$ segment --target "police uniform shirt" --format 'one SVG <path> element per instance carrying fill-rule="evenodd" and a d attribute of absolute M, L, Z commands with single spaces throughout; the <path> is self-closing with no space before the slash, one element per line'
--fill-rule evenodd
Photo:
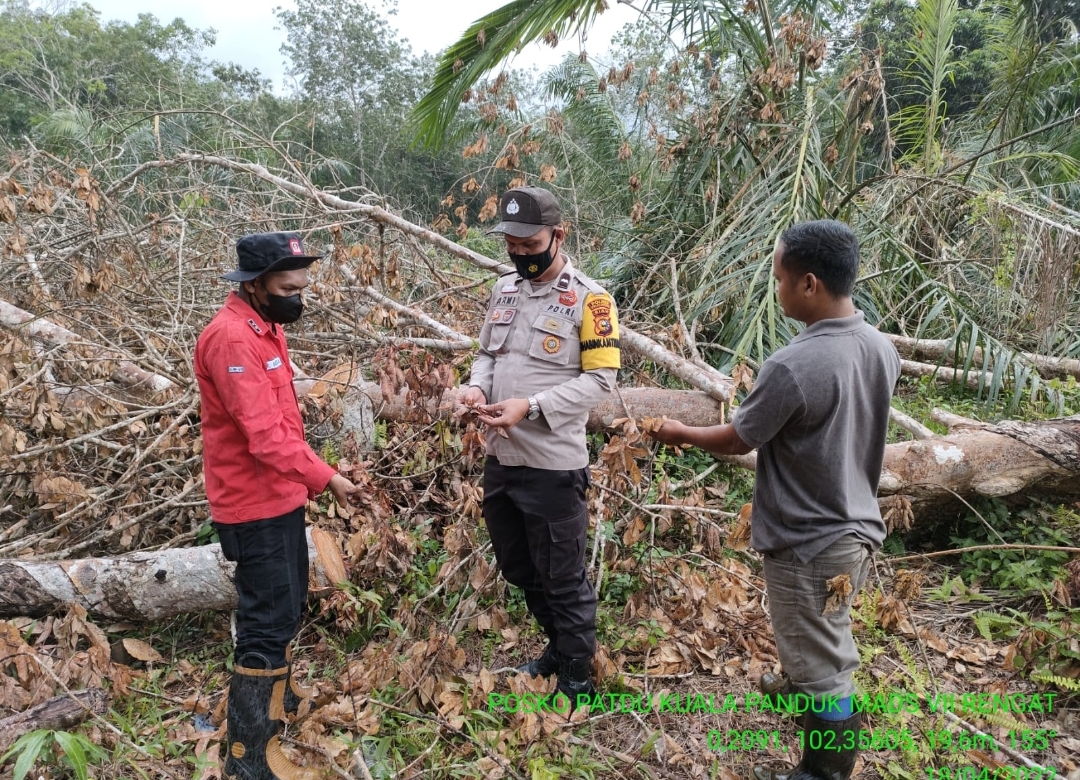
<path fill-rule="evenodd" d="M 469 383 L 482 389 L 489 403 L 534 396 L 542 411 L 537 420 L 523 419 L 508 431 L 509 439 L 492 429 L 487 432 L 487 454 L 507 466 L 525 466 L 553 470 L 580 469 L 588 464 L 585 429 L 589 411 L 613 391 L 620 366 L 619 335 L 616 306 L 610 296 L 601 286 L 567 262 L 553 282 L 537 285 L 512 273 L 500 277 L 493 288 Z"/>

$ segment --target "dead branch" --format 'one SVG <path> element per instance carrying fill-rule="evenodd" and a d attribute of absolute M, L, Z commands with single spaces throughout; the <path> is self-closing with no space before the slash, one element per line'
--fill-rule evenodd
<path fill-rule="evenodd" d="M 0 720 L 0 754 L 2 754 L 23 735 L 38 729 L 69 730 L 91 716 L 104 714 L 108 705 L 108 695 L 104 690 L 96 688 L 77 691 L 52 698 L 25 711 Z"/>

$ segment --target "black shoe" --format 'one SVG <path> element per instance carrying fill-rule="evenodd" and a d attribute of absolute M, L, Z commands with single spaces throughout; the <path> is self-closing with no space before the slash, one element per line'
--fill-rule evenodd
<path fill-rule="evenodd" d="M 570 700 L 572 709 L 577 707 L 581 697 L 587 697 L 591 699 L 596 696 L 597 691 L 590 678 L 592 659 L 588 658 L 573 659 L 561 657 L 556 692 L 565 694 Z"/>
<path fill-rule="evenodd" d="M 229 780 L 321 780 L 322 773 L 293 764 L 281 749 L 277 735 L 281 728 L 288 671 L 287 666 L 276 669 L 254 668 L 237 665 L 231 680 L 228 703 L 226 755 L 224 774 Z M 244 656 L 244 662 L 257 661 L 262 657 L 253 654 Z"/>
<path fill-rule="evenodd" d="M 558 672 L 560 668 L 560 655 L 555 647 L 553 642 L 549 641 L 542 655 L 532 660 L 527 663 L 517 667 L 517 671 L 534 676 L 547 677 Z"/>
<path fill-rule="evenodd" d="M 799 764 L 790 770 L 780 771 L 757 765 L 753 766 L 753 780 L 849 780 L 856 762 L 862 713 L 855 713 L 843 721 L 827 721 L 808 711 L 803 717 L 803 754 Z M 847 744 L 851 744 L 852 748 L 843 748 Z"/>

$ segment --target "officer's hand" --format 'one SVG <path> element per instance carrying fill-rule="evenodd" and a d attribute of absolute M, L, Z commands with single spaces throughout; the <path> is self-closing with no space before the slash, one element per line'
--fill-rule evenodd
<path fill-rule="evenodd" d="M 521 398 L 514 398 L 494 404 L 487 404 L 477 407 L 479 420 L 492 427 L 506 429 L 512 428 L 525 417 L 529 410 L 529 403 L 527 399 Z"/>
<path fill-rule="evenodd" d="M 476 413 L 476 407 L 487 402 L 484 392 L 479 387 L 471 386 L 459 395 L 454 408 L 453 417 L 460 418 L 468 414 L 472 414 Z"/>
<path fill-rule="evenodd" d="M 654 432 L 646 431 L 647 434 L 656 440 L 664 444 L 671 445 L 681 445 L 686 443 L 686 427 L 682 422 L 675 420 L 666 420 L 660 428 Z"/>
<path fill-rule="evenodd" d="M 343 507 L 350 507 L 350 498 L 360 498 L 363 490 L 341 474 L 336 474 L 330 480 L 328 487 L 334 496 L 338 504 Z"/>

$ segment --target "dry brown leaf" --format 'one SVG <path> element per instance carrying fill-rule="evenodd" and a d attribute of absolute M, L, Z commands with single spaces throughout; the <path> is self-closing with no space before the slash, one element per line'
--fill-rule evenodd
<path fill-rule="evenodd" d="M 124 638 L 122 641 L 124 648 L 131 657 L 142 662 L 156 662 L 162 660 L 162 656 L 148 644 L 141 640 L 134 638 Z"/>
<path fill-rule="evenodd" d="M 921 594 L 921 585 L 923 577 L 923 572 L 910 569 L 904 569 L 897 572 L 893 581 L 893 591 L 896 596 L 902 600 L 909 601 L 918 598 Z"/>
<path fill-rule="evenodd" d="M 841 574 L 827 580 L 826 584 L 829 594 L 825 607 L 822 613 L 824 615 L 836 613 L 841 611 L 850 604 L 852 592 L 851 576 L 847 574 Z"/>
<path fill-rule="evenodd" d="M 749 502 L 742 505 L 738 513 L 736 523 L 734 527 L 729 533 L 726 540 L 726 545 L 735 550 L 748 550 L 751 534 L 752 503 Z"/>
<path fill-rule="evenodd" d="M 629 525 L 623 535 L 623 544 L 626 546 L 631 546 L 637 543 L 640 539 L 645 529 L 645 524 L 640 517 L 635 517 Z"/>
<path fill-rule="evenodd" d="M 638 424 L 639 429 L 643 432 L 648 433 L 654 433 L 658 431 L 668 419 L 666 415 L 659 417 L 643 417 Z"/>
<path fill-rule="evenodd" d="M 744 363 L 739 363 L 732 369 L 731 376 L 736 388 L 743 387 L 748 391 L 752 391 L 754 373 L 752 369 Z"/>

